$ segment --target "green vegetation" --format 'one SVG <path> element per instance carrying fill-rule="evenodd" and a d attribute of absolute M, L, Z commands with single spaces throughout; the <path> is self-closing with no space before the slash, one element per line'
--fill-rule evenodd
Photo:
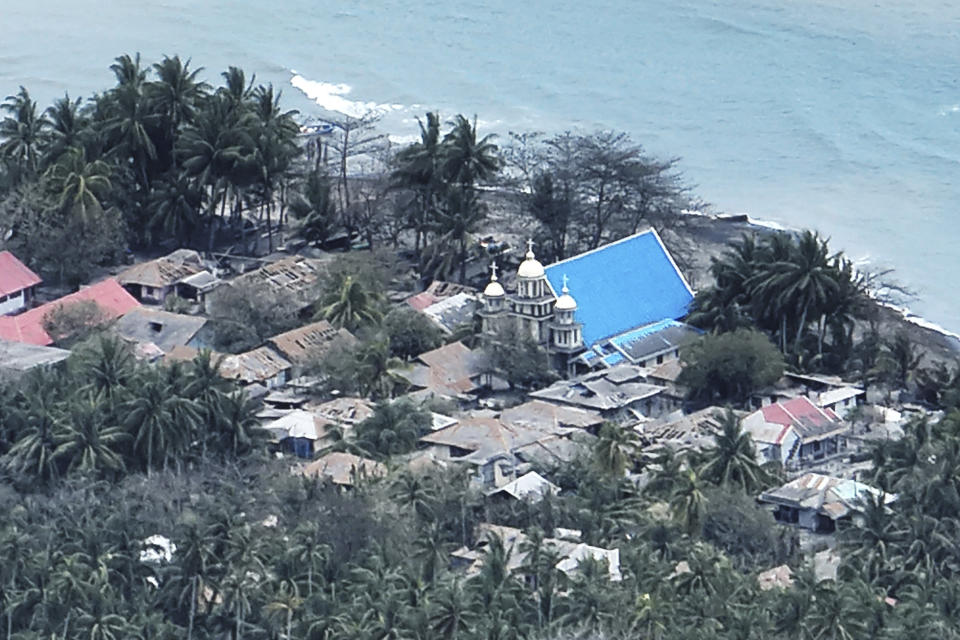
<path fill-rule="evenodd" d="M 726 403 L 745 400 L 753 391 L 775 383 L 782 375 L 784 370 L 783 357 L 764 334 L 756 330 L 738 329 L 732 332 L 715 335 L 708 334 L 688 345 L 681 351 L 682 370 L 678 382 L 688 388 L 688 398 L 700 404 Z"/>

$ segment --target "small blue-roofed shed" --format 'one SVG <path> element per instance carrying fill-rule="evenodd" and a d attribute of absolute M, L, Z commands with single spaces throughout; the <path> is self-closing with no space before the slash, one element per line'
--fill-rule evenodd
<path fill-rule="evenodd" d="M 546 275 L 555 295 L 562 289 L 564 275 L 568 277 L 568 286 L 577 303 L 575 319 L 583 325 L 583 341 L 587 346 L 629 330 L 663 320 L 683 318 L 687 313 L 693 298 L 693 292 L 655 230 L 651 229 L 545 267 Z"/>

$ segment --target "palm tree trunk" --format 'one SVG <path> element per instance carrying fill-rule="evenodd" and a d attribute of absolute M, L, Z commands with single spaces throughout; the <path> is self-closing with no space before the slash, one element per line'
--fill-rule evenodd
<path fill-rule="evenodd" d="M 191 582 L 191 600 L 188 627 L 188 631 L 187 640 L 192 640 L 192 634 L 196 612 L 197 592 L 197 586 L 198 576 L 194 575 Z"/>
<path fill-rule="evenodd" d="M 808 312 L 809 304 L 805 304 L 802 312 L 795 340 L 794 347 L 794 352 L 799 354 L 800 341 L 806 324 L 806 319 Z"/>
<path fill-rule="evenodd" d="M 292 608 L 288 607 L 287 612 L 286 638 L 286 640 L 291 640 L 292 622 L 293 611 Z"/>

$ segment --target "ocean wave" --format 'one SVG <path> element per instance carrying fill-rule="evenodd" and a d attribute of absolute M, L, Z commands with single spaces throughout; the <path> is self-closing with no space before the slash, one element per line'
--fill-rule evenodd
<path fill-rule="evenodd" d="M 393 111 L 398 111 L 404 109 L 404 105 L 379 103 L 370 101 L 352 100 L 347 97 L 352 91 L 352 86 L 342 83 L 333 83 L 310 80 L 294 71 L 290 71 L 293 75 L 289 83 L 325 110 L 342 114 L 354 118 L 381 115 Z"/>
<path fill-rule="evenodd" d="M 942 117 L 948 116 L 956 113 L 960 113 L 960 104 L 954 104 L 948 106 L 942 107 L 939 112 L 939 115 Z"/>

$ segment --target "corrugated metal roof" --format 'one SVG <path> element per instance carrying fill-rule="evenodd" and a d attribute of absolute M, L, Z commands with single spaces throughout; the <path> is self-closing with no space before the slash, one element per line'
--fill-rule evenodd
<path fill-rule="evenodd" d="M 678 319 L 686 315 L 693 296 L 692 291 L 655 231 L 651 229 L 546 267 L 546 275 L 555 294 L 562 289 L 564 275 L 569 278 L 568 286 L 578 305 L 575 315 L 577 321 L 583 324 L 583 339 L 587 345 L 636 327 L 667 319 Z"/>
<path fill-rule="evenodd" d="M 117 281 L 111 278 L 82 289 L 59 299 L 37 307 L 17 316 L 0 316 L 0 338 L 13 341 L 46 346 L 52 344 L 54 340 L 46 331 L 43 325 L 45 316 L 62 305 L 70 305 L 83 301 L 94 301 L 107 319 L 114 319 L 139 306 L 139 302 L 119 285 Z"/>

